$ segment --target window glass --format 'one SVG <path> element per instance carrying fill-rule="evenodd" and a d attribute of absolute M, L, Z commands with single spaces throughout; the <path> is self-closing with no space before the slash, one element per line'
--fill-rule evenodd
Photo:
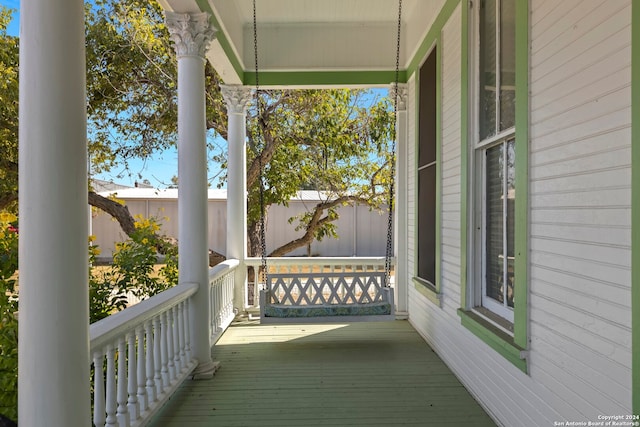
<path fill-rule="evenodd" d="M 500 10 L 500 80 L 500 131 L 505 130 L 515 125 L 515 6 L 513 1 L 502 0 Z"/>
<path fill-rule="evenodd" d="M 485 165 L 485 231 L 485 283 L 485 296 L 502 303 L 503 297 L 500 288 L 503 281 L 504 241 L 504 223 L 503 219 L 504 213 L 503 205 L 504 195 L 503 175 L 504 175 L 503 157 L 504 146 L 500 144 L 485 151 L 486 158 Z"/>
<path fill-rule="evenodd" d="M 481 140 L 485 139 L 495 134 L 496 128 L 496 70 L 497 66 L 496 45 L 496 0 L 482 0 L 480 12 L 479 39 L 479 107 L 480 114 L 479 121 L 479 135 Z"/>

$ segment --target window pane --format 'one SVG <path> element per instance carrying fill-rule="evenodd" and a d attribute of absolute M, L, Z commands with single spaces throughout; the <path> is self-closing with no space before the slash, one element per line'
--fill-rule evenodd
<path fill-rule="evenodd" d="M 482 0 L 480 12 L 479 35 L 479 97 L 479 125 L 480 141 L 496 133 L 496 26 L 496 0 Z"/>
<path fill-rule="evenodd" d="M 509 307 L 514 307 L 514 271 L 515 249 L 515 140 L 511 139 L 506 145 L 507 157 L 507 253 L 508 257 L 507 272 L 507 303 Z"/>
<path fill-rule="evenodd" d="M 419 171 L 418 176 L 418 193 L 419 191 L 418 206 L 418 261 L 417 271 L 419 277 L 428 281 L 435 286 L 436 282 L 435 272 L 436 228 L 436 166 L 432 165 Z"/>
<path fill-rule="evenodd" d="M 486 197 L 486 225 L 485 248 L 486 255 L 485 266 L 486 296 L 503 303 L 502 285 L 504 276 L 504 247 L 503 220 L 504 216 L 503 203 L 503 186 L 504 167 L 503 144 L 492 147 L 486 151 L 485 173 L 486 185 L 485 191 Z"/>
<path fill-rule="evenodd" d="M 515 9 L 514 0 L 501 0 L 500 19 L 500 130 L 505 130 L 515 125 Z"/>

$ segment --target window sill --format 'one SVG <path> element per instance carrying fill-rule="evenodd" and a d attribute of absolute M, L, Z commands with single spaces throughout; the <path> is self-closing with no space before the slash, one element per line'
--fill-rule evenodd
<path fill-rule="evenodd" d="M 474 312 L 460 309 L 457 312 L 460 317 L 462 325 L 509 361 L 527 375 L 528 369 L 526 357 L 527 357 L 527 351 L 515 344 L 513 337 L 500 329 Z"/>
<path fill-rule="evenodd" d="M 413 277 L 414 286 L 417 291 L 428 299 L 433 303 L 442 309 L 442 294 L 438 292 L 435 286 L 431 283 L 421 278 L 417 277 Z"/>

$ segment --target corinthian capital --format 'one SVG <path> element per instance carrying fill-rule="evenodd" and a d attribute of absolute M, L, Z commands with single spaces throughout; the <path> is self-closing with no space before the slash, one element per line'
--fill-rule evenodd
<path fill-rule="evenodd" d="M 245 113 L 252 99 L 252 89 L 248 87 L 240 85 L 225 85 L 221 84 L 220 86 L 223 97 L 227 105 L 228 113 Z"/>
<path fill-rule="evenodd" d="M 398 83 L 397 88 L 397 111 L 405 111 L 407 107 L 407 100 L 408 92 L 407 85 L 403 83 Z M 389 92 L 389 96 L 393 101 L 395 96 L 395 83 L 392 83 Z"/>
<path fill-rule="evenodd" d="M 215 38 L 215 32 L 218 30 L 210 24 L 209 18 L 209 14 L 205 12 L 201 13 L 176 13 L 167 11 L 165 14 L 165 22 L 170 34 L 170 38 L 174 43 L 174 47 L 178 57 L 185 56 L 198 56 L 204 58 L 210 42 Z"/>

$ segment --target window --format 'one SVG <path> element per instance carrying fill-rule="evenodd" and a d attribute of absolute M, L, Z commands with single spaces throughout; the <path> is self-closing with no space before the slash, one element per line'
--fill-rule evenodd
<path fill-rule="evenodd" d="M 420 280 L 436 287 L 436 195 L 437 190 L 436 159 L 437 130 L 436 107 L 436 86 L 437 82 L 436 67 L 436 48 L 434 48 L 420 69 L 419 80 L 419 117 L 418 176 L 418 220 L 417 275 Z"/>
<path fill-rule="evenodd" d="M 515 296 L 514 287 L 515 199 L 516 195 L 515 172 L 515 0 L 480 0 L 476 18 L 476 62 L 477 78 L 476 97 L 476 131 L 473 139 L 474 163 L 474 247 L 475 253 L 473 305 L 481 312 L 501 326 L 512 329 Z"/>

